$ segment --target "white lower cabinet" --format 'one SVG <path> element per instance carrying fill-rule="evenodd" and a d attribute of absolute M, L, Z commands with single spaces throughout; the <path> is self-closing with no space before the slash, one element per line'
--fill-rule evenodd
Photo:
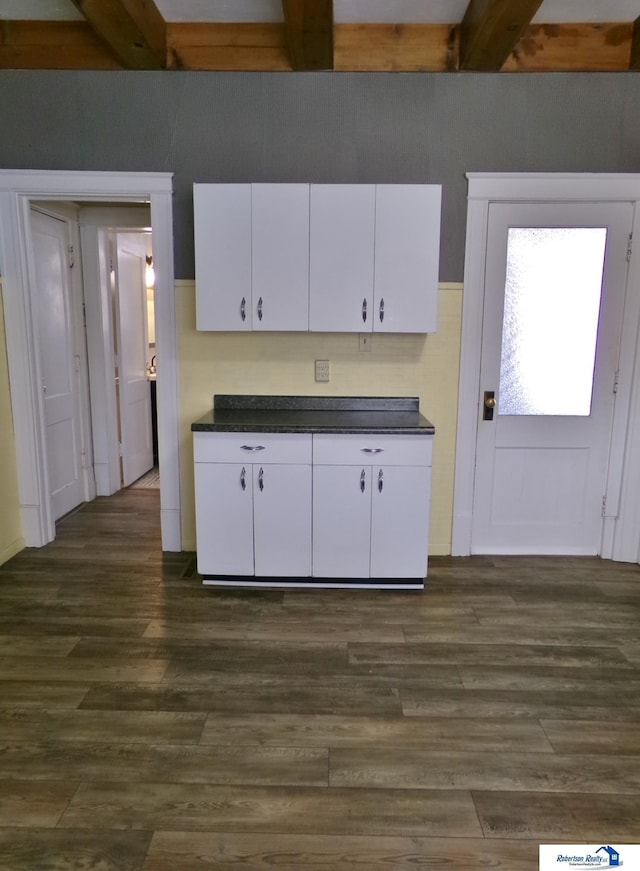
<path fill-rule="evenodd" d="M 423 579 L 427 572 L 432 436 L 376 436 L 215 433 L 195 432 L 194 437 L 196 516 L 198 572 L 206 576 L 255 576 L 267 578 Z"/>
<path fill-rule="evenodd" d="M 248 435 L 233 433 L 194 433 L 196 525 L 198 571 L 204 575 L 309 577 L 311 572 L 311 435 Z"/>
<path fill-rule="evenodd" d="M 427 571 L 428 537 L 431 470 L 431 437 L 362 436 L 314 436 L 313 498 L 313 574 L 320 577 L 393 578 L 425 578 Z M 372 465 L 371 459 L 380 460 Z"/>

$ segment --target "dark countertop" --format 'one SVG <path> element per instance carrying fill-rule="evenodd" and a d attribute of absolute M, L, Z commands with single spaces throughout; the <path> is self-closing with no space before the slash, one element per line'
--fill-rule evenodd
<path fill-rule="evenodd" d="M 338 397 L 219 395 L 214 397 L 213 409 L 191 425 L 192 432 L 234 432 L 357 434 L 361 433 L 433 435 L 435 431 L 433 424 L 420 413 L 418 399 L 414 397 Z"/>

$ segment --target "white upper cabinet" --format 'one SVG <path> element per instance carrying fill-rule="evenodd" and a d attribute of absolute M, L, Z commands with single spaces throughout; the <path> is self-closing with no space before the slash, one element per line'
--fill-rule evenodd
<path fill-rule="evenodd" d="M 252 326 L 253 330 L 308 331 L 309 307 L 309 184 L 254 184 L 252 188 Z"/>
<path fill-rule="evenodd" d="M 375 273 L 373 330 L 377 332 L 432 332 L 437 330 L 437 300 L 440 236 L 441 189 L 439 185 L 377 185 L 376 190 L 375 221 Z"/>
<path fill-rule="evenodd" d="M 341 332 L 429 332 L 437 330 L 437 310 L 441 191 L 440 185 L 306 184 L 194 185 L 197 329 L 204 330 L 251 330 Z"/>
<path fill-rule="evenodd" d="M 372 328 L 374 272 L 375 185 L 311 185 L 310 204 L 310 330 L 322 332 L 348 331 L 355 332 L 369 332 Z"/>
<path fill-rule="evenodd" d="M 308 331 L 309 223 L 309 186 L 305 184 L 194 185 L 194 221 L 196 292 L 196 323 L 199 330 L 235 331 L 240 330 Z"/>
<path fill-rule="evenodd" d="M 196 300 L 196 325 L 199 330 L 251 330 L 252 265 L 251 252 L 251 184 L 220 184 L 216 185 L 194 185 L 194 221 Z"/>

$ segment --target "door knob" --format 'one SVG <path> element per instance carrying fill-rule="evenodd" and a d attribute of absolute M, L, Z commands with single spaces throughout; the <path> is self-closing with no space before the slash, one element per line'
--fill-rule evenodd
<path fill-rule="evenodd" d="M 483 421 L 492 421 L 494 416 L 494 410 L 496 406 L 495 391 L 485 391 L 484 394 Z"/>

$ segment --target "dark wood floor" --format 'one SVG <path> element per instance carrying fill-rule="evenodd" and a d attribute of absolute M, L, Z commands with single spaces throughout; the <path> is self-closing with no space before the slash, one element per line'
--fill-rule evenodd
<path fill-rule="evenodd" d="M 535 871 L 539 843 L 624 843 L 640 841 L 640 567 L 591 559 L 521 558 L 433 559 L 425 592 L 224 590 L 201 587 L 191 554 L 161 555 L 157 491 L 137 490 L 94 502 L 64 520 L 51 546 L 23 552 L 0 568 L 0 867 L 12 871 L 53 869 L 175 871 L 214 869 L 425 869 Z"/>

